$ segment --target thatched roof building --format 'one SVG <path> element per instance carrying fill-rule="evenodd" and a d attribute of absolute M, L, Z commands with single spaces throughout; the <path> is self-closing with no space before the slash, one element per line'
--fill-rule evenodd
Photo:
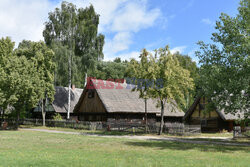
<path fill-rule="evenodd" d="M 109 82 L 101 80 L 91 79 L 87 85 L 91 85 L 91 88 L 88 86 L 85 88 L 79 100 L 75 107 L 74 112 L 75 113 L 83 114 L 87 117 L 94 114 L 99 114 L 107 117 L 101 120 L 105 120 L 110 115 L 121 117 L 126 117 L 126 115 L 132 119 L 136 118 L 131 115 L 137 115 L 139 119 L 141 114 L 143 118 L 145 111 L 145 102 L 143 98 L 139 98 L 139 92 L 131 92 L 133 85 L 127 84 L 125 83 Z M 184 112 L 183 112 L 174 105 L 172 104 L 166 104 L 165 107 L 164 116 L 167 117 L 180 118 L 180 119 L 184 116 Z M 148 114 L 152 117 L 160 116 L 160 107 L 157 107 L 157 103 L 156 100 L 148 99 L 147 102 L 147 110 Z M 89 118 L 85 120 L 90 120 Z"/>
<path fill-rule="evenodd" d="M 56 89 L 55 90 L 54 101 L 46 106 L 46 112 L 51 113 L 49 114 L 57 113 L 62 114 L 60 115 L 65 116 L 68 110 L 68 87 L 62 87 L 58 86 L 54 88 Z M 72 88 L 71 91 L 71 104 L 70 113 L 73 113 L 73 110 L 75 106 L 79 100 L 80 97 L 83 91 L 83 89 L 76 88 Z M 34 112 L 41 112 L 41 109 L 39 105 L 34 109 Z"/>
<path fill-rule="evenodd" d="M 54 108 L 55 112 L 60 113 L 67 113 L 68 109 L 68 87 L 55 87 L 56 92 L 54 96 L 54 100 L 52 104 L 53 108 Z M 71 89 L 71 101 L 70 106 L 71 104 L 70 113 L 73 113 L 73 110 L 75 106 L 79 100 L 80 97 L 83 91 L 83 89 L 76 88 L 72 88 L 74 89 Z"/>
<path fill-rule="evenodd" d="M 234 114 L 226 113 L 224 109 L 215 109 L 214 111 L 204 112 L 205 107 L 208 103 L 207 99 L 204 97 L 197 97 L 194 102 L 190 107 L 183 117 L 183 121 L 191 125 L 201 125 L 203 131 L 216 131 L 225 129 L 231 131 L 234 125 L 235 125 L 235 121 L 244 118 L 244 115 L 245 111 L 243 112 L 238 112 Z"/>

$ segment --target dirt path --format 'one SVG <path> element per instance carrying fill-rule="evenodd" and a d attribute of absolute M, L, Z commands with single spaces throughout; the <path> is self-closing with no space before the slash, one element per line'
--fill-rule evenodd
<path fill-rule="evenodd" d="M 87 133 L 75 132 L 60 131 L 56 130 L 40 129 L 22 128 L 19 130 L 30 131 L 35 131 L 42 132 L 53 133 L 68 134 L 75 135 L 94 136 L 98 137 L 115 138 L 125 138 L 129 139 L 146 140 L 165 141 L 170 141 L 186 143 L 197 144 L 214 144 L 219 145 L 238 146 L 246 146 L 250 147 L 250 143 L 235 143 L 228 141 L 232 138 L 224 137 L 211 137 L 193 138 L 195 137 L 189 138 L 181 138 L 167 137 L 149 136 L 135 136 L 123 135 L 125 136 L 115 135 L 116 136 L 110 135 L 92 134 Z M 220 139 L 220 141 L 207 141 L 211 139 Z M 198 140 L 201 139 L 203 140 Z"/>

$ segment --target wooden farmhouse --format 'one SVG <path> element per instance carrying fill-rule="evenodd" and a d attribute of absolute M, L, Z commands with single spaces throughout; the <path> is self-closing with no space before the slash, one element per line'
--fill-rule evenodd
<path fill-rule="evenodd" d="M 183 120 L 186 124 L 193 125 L 201 125 L 201 131 L 204 132 L 214 132 L 219 131 L 224 129 L 225 130 L 232 131 L 236 123 L 234 122 L 237 120 L 244 117 L 244 113 L 239 112 L 234 115 L 230 113 L 226 114 L 223 108 L 222 110 L 217 109 L 213 111 L 204 112 L 205 107 L 208 103 L 205 97 L 197 97 L 194 102 L 185 114 L 183 118 Z"/>
<path fill-rule="evenodd" d="M 125 83 L 114 82 L 92 79 L 90 79 L 81 96 L 78 103 L 76 105 L 74 110 L 74 114 L 78 115 L 78 119 L 81 121 L 100 121 L 119 120 L 131 122 L 141 120 L 139 121 L 145 120 L 145 103 L 144 99 L 139 98 L 139 93 L 131 91 L 133 85 Z M 166 104 L 165 107 L 164 116 L 165 122 L 181 122 L 184 115 L 184 113 L 172 104 Z M 160 119 L 160 109 L 157 105 L 157 102 L 151 99 L 147 99 L 147 114 L 148 122 L 154 122 Z"/>
<path fill-rule="evenodd" d="M 68 108 L 68 87 L 64 87 L 56 86 L 55 89 L 54 101 L 53 102 L 46 105 L 46 116 L 47 118 L 51 118 L 55 113 L 59 113 L 62 117 L 64 119 L 66 119 Z M 83 89 L 76 88 L 73 86 L 72 85 L 71 94 L 71 105 L 70 112 L 71 118 L 74 118 L 73 110 L 79 99 L 83 91 Z M 41 107 L 38 105 L 33 111 L 33 117 L 38 118 L 42 117 L 41 116 Z"/>

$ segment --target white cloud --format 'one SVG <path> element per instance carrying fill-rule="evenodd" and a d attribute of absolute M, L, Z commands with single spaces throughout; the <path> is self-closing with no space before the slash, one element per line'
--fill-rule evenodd
<path fill-rule="evenodd" d="M 177 47 L 172 48 L 174 49 L 170 49 L 170 52 L 173 54 L 177 52 L 183 53 L 184 51 L 187 47 L 188 46 L 179 46 Z"/>
<path fill-rule="evenodd" d="M 215 25 L 215 22 L 211 21 L 209 18 L 205 18 L 201 20 L 201 22 L 208 25 L 213 26 Z"/>
<path fill-rule="evenodd" d="M 104 46 L 104 50 L 105 58 L 108 54 L 108 57 L 114 57 L 118 52 L 123 51 L 129 49 L 129 45 L 132 43 L 131 36 L 132 36 L 131 33 L 127 32 L 119 32 L 111 39 L 106 39 L 106 41 Z"/>
<path fill-rule="evenodd" d="M 90 5 L 91 4 L 94 6 L 95 10 L 100 16 L 99 32 L 101 32 L 110 31 L 110 27 L 113 21 L 117 14 L 117 12 L 122 5 L 122 4 L 126 2 L 128 0 L 84 0 L 86 1 L 80 0 L 72 0 L 68 2 L 71 2 L 77 6 L 78 7 L 85 7 Z"/>
<path fill-rule="evenodd" d="M 113 58 L 109 57 L 107 57 L 103 60 L 108 61 L 112 61 L 117 57 L 119 57 L 123 60 L 128 60 L 128 61 L 132 59 L 133 58 L 137 60 L 139 60 L 140 52 L 138 51 L 132 51 L 130 52 L 116 55 L 116 57 L 111 57 Z"/>
<path fill-rule="evenodd" d="M 8 1 L 10 0 L 1 0 L 0 11 L 0 37 L 4 37 L 9 36 L 13 39 L 12 40 L 16 42 L 16 45 L 24 39 L 36 41 L 43 40 L 42 33 L 44 26 L 43 24 L 46 20 L 48 13 L 55 6 L 48 1 L 40 0 L 33 1 L 35 0 L 26 0 L 22 1 L 16 0 Z"/>
<path fill-rule="evenodd" d="M 100 25 L 99 32 L 104 33 L 112 34 L 113 37 L 109 38 L 106 36 L 104 48 L 104 55 L 106 59 L 110 59 L 119 56 L 121 52 L 125 52 L 129 50 L 132 43 L 133 37 L 135 33 L 143 29 L 145 29 L 154 25 L 156 21 L 160 17 L 161 13 L 159 9 L 157 8 L 152 9 L 148 9 L 148 5 L 146 0 L 142 1 L 138 0 L 133 1 L 125 0 L 117 1 L 119 0 L 105 0 L 107 1 L 99 0 L 90 0 L 86 3 L 92 3 L 94 6 L 97 13 L 100 14 Z"/>
<path fill-rule="evenodd" d="M 111 29 L 114 31 L 131 31 L 136 32 L 142 29 L 148 28 L 149 27 L 153 25 L 155 21 L 160 15 L 160 10 L 158 9 L 147 10 L 147 5 L 145 2 L 137 1 L 139 2 L 134 1 L 126 4 L 123 8 L 118 11 L 117 10 L 117 14 L 114 19 Z"/>
<path fill-rule="evenodd" d="M 79 0 L 70 0 L 79 7 L 80 6 L 85 7 L 89 5 L 89 4 L 93 4 L 94 7 L 97 13 L 100 14 L 100 24 L 101 32 L 110 31 L 114 32 L 127 31 L 132 32 L 136 32 L 142 29 L 152 26 L 156 20 L 161 14 L 160 10 L 157 8 L 152 9 L 148 9 L 148 7 L 147 0 L 89 0 L 85 1 Z"/>
<path fill-rule="evenodd" d="M 104 49 L 104 53 L 105 57 L 113 57 L 125 52 L 129 52 L 135 33 L 139 32 L 140 30 L 148 28 L 156 24 L 157 19 L 162 19 L 161 12 L 158 8 L 150 8 L 146 0 L 72 0 L 68 0 L 78 7 L 85 7 L 93 4 L 96 11 L 100 16 L 99 32 L 100 32 L 106 35 Z M 49 12 L 54 11 L 55 7 L 59 7 L 62 1 L 38 0 L 21 0 L 23 1 L 15 0 L 10 1 L 8 0 L 1 0 L 0 11 L 0 37 L 10 36 L 16 43 L 16 45 L 24 39 L 35 41 L 43 40 L 42 32 L 44 28 L 44 24 L 47 19 Z"/>

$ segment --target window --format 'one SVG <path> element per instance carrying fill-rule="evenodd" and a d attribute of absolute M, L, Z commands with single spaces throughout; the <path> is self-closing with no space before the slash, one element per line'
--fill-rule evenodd
<path fill-rule="evenodd" d="M 93 89 L 89 89 L 91 90 L 88 90 L 88 98 L 93 98 L 95 93 Z"/>

